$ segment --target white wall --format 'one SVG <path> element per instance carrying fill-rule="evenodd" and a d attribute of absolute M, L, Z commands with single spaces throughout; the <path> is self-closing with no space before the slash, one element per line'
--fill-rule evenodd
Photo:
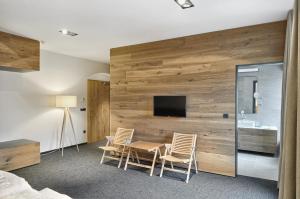
<path fill-rule="evenodd" d="M 54 53 L 41 50 L 41 58 L 40 71 L 23 73 L 0 71 L 0 142 L 23 138 L 35 140 L 41 142 L 41 152 L 58 148 L 59 134 L 63 113 L 62 109 L 55 108 L 54 103 L 54 96 L 58 94 L 78 95 L 78 103 L 86 96 L 86 89 L 87 77 L 95 73 L 104 72 L 109 72 L 109 67 L 105 64 Z M 79 107 L 71 110 L 73 118 L 75 129 L 79 143 L 84 143 L 87 139 L 83 131 L 86 127 L 85 116 L 87 112 L 80 112 Z M 66 139 L 66 145 L 74 144 L 71 129 L 67 122 L 66 134 L 71 140 Z"/>

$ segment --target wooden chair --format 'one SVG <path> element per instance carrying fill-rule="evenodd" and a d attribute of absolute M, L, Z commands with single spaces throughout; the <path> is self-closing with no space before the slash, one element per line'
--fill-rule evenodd
<path fill-rule="evenodd" d="M 186 134 L 174 133 L 172 141 L 172 144 L 165 144 L 166 148 L 164 156 L 161 157 L 162 161 L 162 166 L 160 176 L 161 178 L 164 170 L 167 170 L 182 173 L 187 174 L 186 181 L 187 184 L 189 181 L 190 173 L 192 162 L 194 162 L 196 173 L 198 173 L 195 150 L 196 144 L 197 135 L 195 134 Z M 173 161 L 175 163 L 181 163 L 188 164 L 188 169 L 187 171 L 176 169 L 174 169 L 173 165 Z M 165 162 L 167 161 L 171 162 L 171 168 L 169 168 L 165 167 Z"/>
<path fill-rule="evenodd" d="M 100 163 L 101 165 L 103 162 L 104 158 L 106 158 L 110 159 L 117 160 L 119 161 L 118 168 L 120 168 L 125 152 L 126 148 L 126 145 L 130 144 L 133 136 L 134 130 L 135 129 L 130 129 L 118 128 L 116 132 L 115 136 L 107 136 L 107 142 L 106 146 L 100 147 L 99 148 L 103 150 L 104 150 Z M 120 154 L 120 158 L 114 157 L 110 155 L 111 156 L 105 156 L 106 152 L 112 152 Z"/>

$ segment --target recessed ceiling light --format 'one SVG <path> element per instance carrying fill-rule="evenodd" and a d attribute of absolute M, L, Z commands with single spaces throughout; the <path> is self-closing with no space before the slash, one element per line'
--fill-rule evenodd
<path fill-rule="evenodd" d="M 66 29 L 62 29 L 58 31 L 63 35 L 73 36 L 77 36 L 79 34 L 70 31 Z"/>
<path fill-rule="evenodd" d="M 183 9 L 194 7 L 194 4 L 189 0 L 175 0 L 176 3 Z"/>

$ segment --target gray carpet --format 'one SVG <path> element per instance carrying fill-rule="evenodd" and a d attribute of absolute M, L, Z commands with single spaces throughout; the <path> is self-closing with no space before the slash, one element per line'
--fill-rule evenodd
<path fill-rule="evenodd" d="M 166 176 L 162 178 L 158 178 L 159 168 L 155 169 L 155 176 L 150 177 L 147 170 L 139 169 L 130 166 L 127 171 L 116 168 L 117 163 L 111 161 L 99 166 L 100 153 L 95 144 L 80 145 L 80 153 L 76 152 L 75 148 L 67 148 L 63 159 L 58 151 L 57 152 L 43 156 L 40 164 L 22 169 L 14 171 L 14 173 L 26 179 L 31 184 L 33 188 L 40 190 L 47 187 L 75 198 L 82 199 L 95 199 L 97 198 L 110 199 L 122 198 L 127 199 L 165 199 L 169 198 L 176 199 L 252 199 L 276 199 L 278 192 L 276 186 L 276 182 L 240 176 L 235 178 L 205 173 L 193 174 L 189 184 L 184 183 L 185 176 L 180 174 L 174 174 L 170 172 L 166 172 Z"/>

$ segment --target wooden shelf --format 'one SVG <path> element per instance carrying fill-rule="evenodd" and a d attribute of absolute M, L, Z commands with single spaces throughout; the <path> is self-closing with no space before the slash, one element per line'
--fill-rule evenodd
<path fill-rule="evenodd" d="M 0 31 L 0 70 L 13 71 L 17 72 L 36 71 L 40 70 L 40 45 L 39 41 L 19 36 L 3 32 Z"/>

